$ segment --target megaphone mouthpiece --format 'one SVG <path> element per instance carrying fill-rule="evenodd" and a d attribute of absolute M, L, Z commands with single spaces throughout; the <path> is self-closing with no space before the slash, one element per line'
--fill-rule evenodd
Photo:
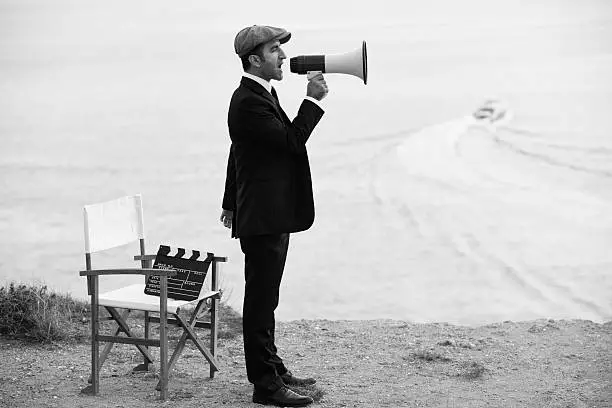
<path fill-rule="evenodd" d="M 367 57 L 366 42 L 362 41 L 362 47 L 350 52 L 344 54 L 326 55 L 303 55 L 290 58 L 290 71 L 299 74 L 306 74 L 312 71 L 320 71 L 324 73 L 342 73 L 356 76 L 360 78 L 367 84 Z"/>
<path fill-rule="evenodd" d="M 325 73 L 325 55 L 302 55 L 290 59 L 290 71 L 294 73 L 301 74 L 306 74 L 311 71 L 320 71 Z"/>

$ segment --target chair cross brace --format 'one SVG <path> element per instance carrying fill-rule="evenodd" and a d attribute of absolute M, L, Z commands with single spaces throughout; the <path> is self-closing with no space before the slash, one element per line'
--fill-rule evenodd
<path fill-rule="evenodd" d="M 219 364 L 215 357 L 211 353 L 202 343 L 193 330 L 193 328 L 198 326 L 198 323 L 205 327 L 210 327 L 211 323 L 199 322 L 197 318 L 202 309 L 206 304 L 206 299 L 202 299 L 197 305 L 191 315 L 188 322 L 177 313 L 174 320 L 177 321 L 179 326 L 183 328 L 183 332 L 179 341 L 175 348 L 171 357 L 168 363 L 168 373 L 170 374 L 173 368 L 184 349 L 187 339 L 191 339 L 194 344 L 209 362 L 211 368 L 211 372 L 215 372 L 219 370 Z M 159 391 L 161 388 L 161 380 L 155 388 Z"/>

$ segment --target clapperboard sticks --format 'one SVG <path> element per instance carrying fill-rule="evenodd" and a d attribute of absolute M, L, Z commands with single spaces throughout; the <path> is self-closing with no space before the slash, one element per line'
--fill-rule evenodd
<path fill-rule="evenodd" d="M 184 258 L 185 252 L 185 248 L 177 248 L 176 255 L 170 256 L 171 248 L 165 245 L 160 245 L 153 267 L 155 269 L 172 269 L 177 271 L 176 275 L 168 278 L 168 298 L 188 301 L 197 299 L 200 293 L 210 265 L 213 259 L 214 255 L 208 252 L 206 259 L 200 260 L 200 252 L 193 249 L 191 258 Z M 160 287 L 159 276 L 150 275 L 147 281 L 145 288 L 145 294 L 160 296 Z"/>

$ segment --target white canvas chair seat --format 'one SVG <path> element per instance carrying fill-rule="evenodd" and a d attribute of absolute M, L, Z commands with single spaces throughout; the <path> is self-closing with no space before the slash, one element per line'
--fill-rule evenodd
<path fill-rule="evenodd" d="M 158 313 L 160 312 L 160 307 L 159 296 L 148 295 L 144 293 L 145 284 L 133 284 L 128 286 L 100 294 L 99 297 L 99 305 L 127 309 L 139 310 Z M 190 304 L 197 304 L 200 300 L 207 299 L 219 294 L 219 291 L 202 290 L 198 298 L 191 301 L 179 300 L 168 298 L 167 303 L 167 313 L 176 314 L 182 308 Z"/>
<path fill-rule="evenodd" d="M 168 278 L 177 275 L 177 270 L 152 269 L 156 256 L 146 254 L 145 249 L 143 214 L 141 197 L 137 195 L 125 197 L 102 203 L 85 206 L 84 213 L 86 270 L 80 272 L 80 276 L 87 277 L 88 290 L 91 300 L 91 384 L 81 392 L 97 396 L 99 389 L 99 377 L 101 368 L 115 343 L 134 344 L 144 357 L 144 362 L 136 367 L 133 371 L 147 371 L 154 358 L 149 351 L 149 347 L 159 347 L 159 382 L 157 386 L 162 400 L 167 400 L 168 379 L 169 373 L 179 358 L 189 339 L 209 362 L 211 379 L 219 368 L 216 358 L 218 315 L 218 310 L 221 293 L 218 286 L 218 263 L 228 261 L 223 257 L 217 257 L 207 251 L 207 260 L 210 264 L 210 290 L 202 289 L 197 299 L 189 301 L 168 298 Z M 139 254 L 133 259 L 140 262 L 140 268 L 92 269 L 92 254 L 139 241 Z M 144 283 L 131 285 L 99 294 L 99 278 L 110 279 L 117 275 L 135 275 L 143 275 Z M 144 311 L 144 337 L 136 336 L 140 331 L 132 330 L 128 325 L 133 321 L 128 318 L 131 310 Z M 168 361 L 168 325 L 178 326 L 184 331 Z M 145 294 L 146 279 L 150 276 L 159 277 L 159 296 Z M 100 334 L 100 321 L 112 321 L 116 323 L 114 334 Z M 210 340 L 209 347 L 203 344 L 195 329 L 210 329 Z M 179 310 L 189 304 L 195 305 L 189 318 L 179 316 Z M 159 338 L 150 338 L 150 324 L 159 323 Z M 109 317 L 99 317 L 100 305 L 108 312 Z M 100 343 L 105 343 L 103 351 L 98 350 Z M 207 320 L 199 320 L 203 316 L 207 316 Z"/>

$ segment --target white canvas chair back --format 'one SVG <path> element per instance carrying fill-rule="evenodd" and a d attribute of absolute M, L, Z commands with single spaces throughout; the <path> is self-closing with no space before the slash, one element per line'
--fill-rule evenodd
<path fill-rule="evenodd" d="M 140 239 L 144 239 L 144 229 L 142 200 L 141 195 L 132 195 L 101 203 L 84 206 L 85 251 L 88 255 L 89 254 L 124 245 Z"/>

